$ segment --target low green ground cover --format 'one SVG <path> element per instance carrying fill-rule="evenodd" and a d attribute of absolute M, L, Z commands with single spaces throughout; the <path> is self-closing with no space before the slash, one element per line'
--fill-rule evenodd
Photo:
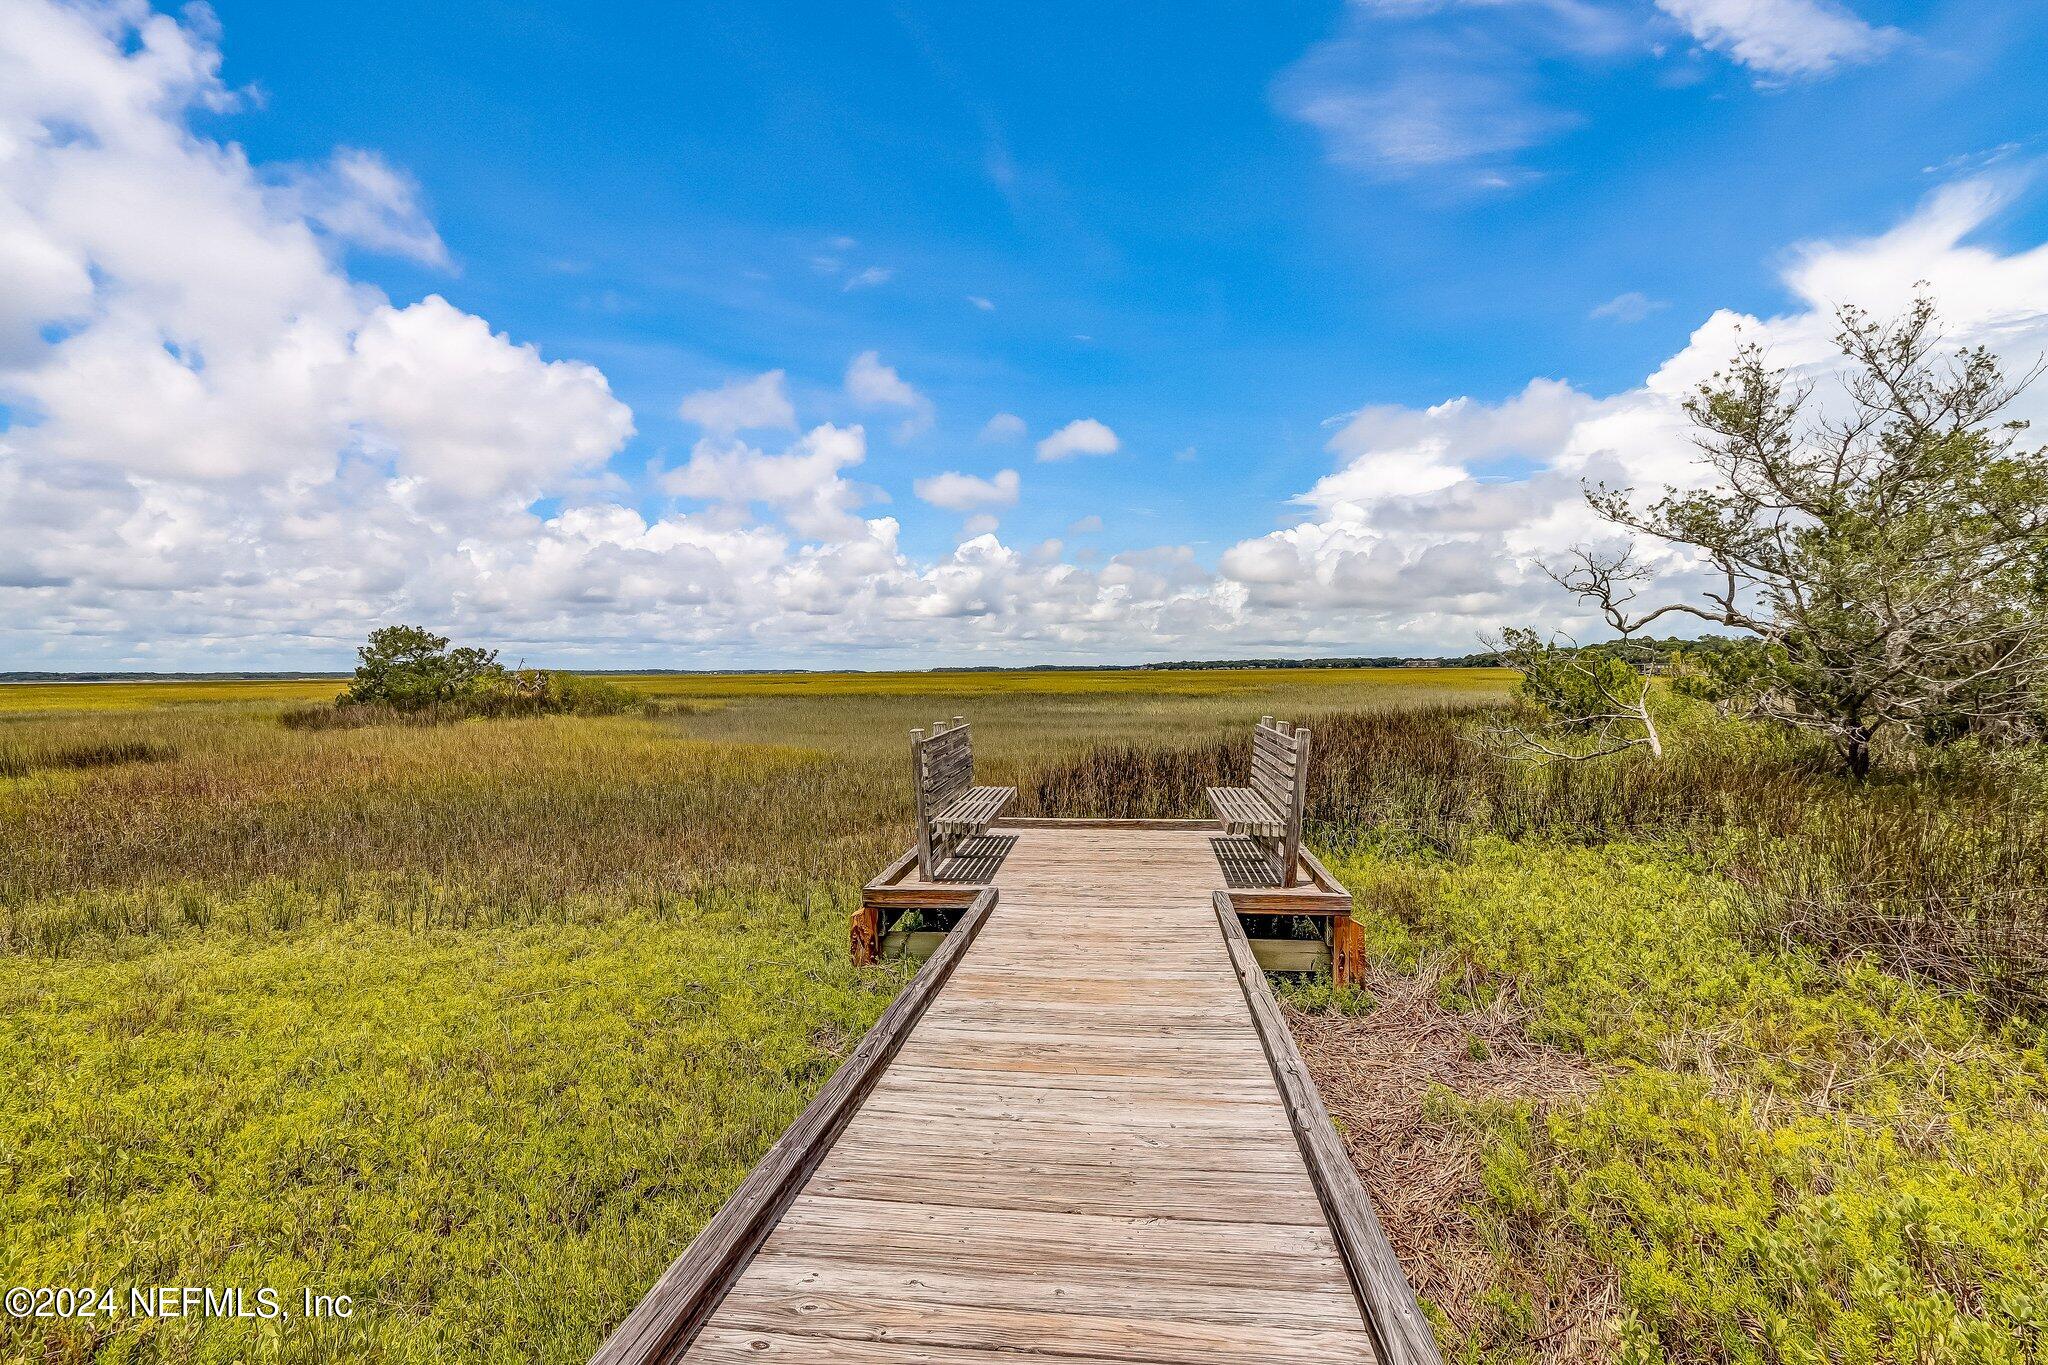
<path fill-rule="evenodd" d="M 351 1296 L 352 1317 L 324 1322 L 88 1320 L 0 1327 L 0 1357 L 30 1360 L 242 1360 L 279 1347 L 288 1359 L 578 1360 L 717 1207 L 887 1003 L 898 978 L 847 966 L 842 923 L 804 922 L 789 906 L 755 905 L 750 913 L 656 919 L 644 914 L 480 932 L 327 924 L 288 934 L 194 933 L 129 957 L 0 958 L 0 1209 L 0 1284 L 273 1286 L 294 1310 L 304 1289 Z"/>
<path fill-rule="evenodd" d="M 1592 1098 L 1538 1113 L 1528 1105 L 1442 1105 L 1476 1132 L 1483 1155 L 1482 1231 L 1498 1255 L 1525 1276 L 1592 1260 L 1615 1277 L 1622 1307 L 1617 1356 L 1628 1361 L 2037 1363 L 2048 1356 L 2048 1030 L 1991 1012 L 1983 1001 L 1917 987 L 1859 957 L 1834 960 L 1759 933 L 1755 904 L 1696 854 L 1644 840 L 1585 846 L 1482 839 L 1447 859 L 1355 851 L 1335 864 L 1368 908 L 1372 949 L 1395 966 L 1448 952 L 1457 966 L 1445 1004 L 1468 1009 L 1490 990 L 1513 990 L 1534 1012 L 1536 1036 L 1599 1063 L 1604 1078 Z M 1451 1345 L 1467 1360 L 1533 1359 L 1531 1296 L 1507 1296 L 1480 1330 Z"/>
<path fill-rule="evenodd" d="M 846 965 L 844 919 L 859 885 L 907 839 L 906 729 L 969 713 L 986 780 L 1018 784 L 1022 814 L 1199 814 L 1202 786 L 1242 780 L 1247 721 L 1267 712 L 1315 722 L 1314 836 L 1359 895 L 1380 961 L 1454 960 L 1452 1008 L 1513 991 L 1540 1036 L 1601 1069 L 1592 1098 L 1544 1109 L 1438 1102 L 1470 1131 L 1486 1176 L 1474 1212 L 1506 1272 L 1454 1350 L 1493 1363 L 1545 1357 L 1536 1289 L 1590 1265 L 1614 1280 L 1619 1352 L 1642 1361 L 2047 1361 L 2048 1063 L 2035 998 L 2044 862 L 2043 772 L 1944 759 L 1870 791 L 1850 791 L 1777 741 L 1699 730 L 1664 763 L 1521 770 L 1469 742 L 1470 707 L 1505 695 L 1499 673 L 1301 672 L 650 679 L 665 712 L 294 731 L 279 716 L 330 685 L 254 684 L 237 705 L 217 685 L 43 689 L 0 699 L 0 1282 L 238 1284 L 351 1295 L 360 1308 L 347 1322 L 0 1323 L 0 1360 L 580 1360 L 732 1190 L 898 987 L 899 972 Z"/>
<path fill-rule="evenodd" d="M 1114 736 L 1240 734 L 1253 716 L 1411 705 L 1445 694 L 1407 671 L 1285 674 L 1004 675 L 916 676 L 672 681 L 660 715 L 564 716 L 295 730 L 280 719 L 338 686 L 223 683 L 0 688 L 0 1285 L 209 1285 L 347 1294 L 357 1306 L 347 1321 L 0 1321 L 0 1361 L 227 1361 L 257 1359 L 476 1362 L 584 1360 L 775 1140 L 901 984 L 899 969 L 848 965 L 845 922 L 862 882 L 908 843 L 907 729 L 967 710 L 989 780 L 1006 781 Z M 1501 696 L 1501 675 L 1459 676 L 1454 695 Z"/>

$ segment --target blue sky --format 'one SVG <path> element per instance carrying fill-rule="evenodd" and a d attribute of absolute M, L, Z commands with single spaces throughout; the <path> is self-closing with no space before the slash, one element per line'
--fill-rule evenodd
<path fill-rule="evenodd" d="M 0 107 L 55 159 L 78 122 L 110 165 L 91 182 L 142 220 L 126 239 L 64 215 L 47 173 L 17 164 L 0 197 L 91 274 L 90 292 L 28 317 L 37 338 L 0 366 L 2 496 L 46 541 L 0 579 L 29 624 L 0 635 L 0 667 L 336 662 L 365 625 L 402 614 L 553 655 L 650 663 L 981 662 L 1469 648 L 1476 630 L 1550 610 L 1529 556 L 1570 526 L 1444 521 L 1444 499 L 1503 486 L 1539 510 L 1601 458 L 1668 474 L 1669 458 L 1594 440 L 1659 370 L 1727 339 L 1717 317 L 1779 326 L 1795 360 L 1829 302 L 1799 291 L 1801 263 L 1880 298 L 1983 258 L 2027 280 L 2048 225 L 2032 179 L 2048 122 L 2048 11 L 2036 4 L 1690 0 L 1367 0 L 1347 5 L 616 5 L 243 3 L 150 20 L 139 7 L 20 1 L 10 61 L 48 76 L 46 94 Z M 246 356 L 273 402 L 291 320 L 318 315 L 352 365 L 413 377 L 397 397 L 350 397 L 251 434 L 221 355 Z M 158 195 L 168 234 L 316 244 L 254 321 L 187 321 L 169 297 L 199 296 L 211 269 L 146 231 Z M 206 410 L 152 408 L 116 363 L 86 404 L 83 357 L 140 326 L 219 400 Z M 721 434 L 678 414 L 686 396 L 778 371 L 791 420 Z M 474 319 L 500 340 L 512 393 L 566 406 L 516 415 L 471 368 L 402 356 Z M 173 138 L 234 229 L 176 215 L 198 201 L 117 151 Z M 92 123 L 62 90 L 120 78 L 148 84 L 152 123 Z M 481 446 L 545 441 L 491 478 L 438 427 L 469 403 Z M 1114 453 L 1042 461 L 1036 442 L 1084 418 L 1114 431 Z M 820 424 L 863 430 L 860 453 L 775 465 Z M 162 561 L 95 570 L 94 536 L 136 547 L 138 521 L 154 526 Z M 336 546 L 374 542 L 390 562 L 373 574 L 306 546 L 309 517 Z M 179 68 L 140 70 L 152 26 L 176 25 Z M 1942 217 L 1962 225 L 1916 255 L 1881 246 Z M 848 367 L 868 352 L 898 399 L 856 394 Z M 940 500 L 920 498 L 918 483 L 949 472 L 991 482 Z M 188 455 L 150 454 L 148 432 L 176 424 Z M 28 22 L 86 29 L 74 58 Z M 629 420 L 577 387 L 594 370 Z M 988 439 L 996 413 L 1022 418 L 1022 438 Z M 679 567 L 678 537 L 717 563 Z M 813 507 L 788 482 L 833 483 Z M 639 530 L 589 532 L 618 510 Z M 263 202 L 236 210 L 236 173 Z"/>

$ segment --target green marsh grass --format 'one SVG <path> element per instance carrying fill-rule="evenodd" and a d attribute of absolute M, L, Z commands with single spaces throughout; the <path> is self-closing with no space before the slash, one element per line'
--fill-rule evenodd
<path fill-rule="evenodd" d="M 1505 995 L 1529 1011 L 1531 1038 L 1588 1060 L 1603 1078 L 1589 1096 L 1560 1103 L 1465 1103 L 1441 1091 L 1426 1116 L 1468 1130 L 1473 1234 L 1498 1262 L 1491 1289 L 1433 1312 L 1450 1359 L 1495 1362 L 1599 1359 L 1635 1362 L 1939 1362 L 2034 1365 L 2048 1357 L 2048 817 L 2042 755 L 1932 754 L 1868 789 L 1835 778 L 1826 757 L 1783 738 L 1691 717 L 1667 761 L 1530 767 L 1475 743 L 1475 711 L 1460 705 L 1326 717 L 1318 726 L 1308 814 L 1322 853 L 1357 896 L 1373 956 L 1385 969 L 1444 974 L 1446 1010 L 1481 1011 Z M 1171 747 L 1117 744 L 1038 770 L 1039 801 L 1084 800 L 1118 815 L 1178 814 L 1209 784 L 1244 781 L 1242 745 L 1224 739 Z M 1323 1002 L 1313 989 L 1290 992 L 1299 1006 L 1353 1014 L 1371 1002 Z M 1571 1316 L 1611 1302 L 1620 1310 L 1597 1324 Z"/>
<path fill-rule="evenodd" d="M 848 965 L 845 922 L 864 880 L 908 844 L 907 729 L 961 712 L 974 718 L 984 772 L 1002 782 L 1119 736 L 1223 737 L 1263 712 L 1302 715 L 1504 695 L 1503 674 L 1413 672 L 872 675 L 627 680 L 680 712 L 295 731 L 279 722 L 288 709 L 333 696 L 336 684 L 106 684 L 0 689 L 0 758 L 20 757 L 0 788 L 0 1283 L 234 1285 L 350 1294 L 360 1308 L 346 1323 L 0 1323 L 0 1360 L 582 1360 L 784 1129 L 901 984 L 901 970 Z M 91 746 L 151 746 L 152 760 L 67 768 L 42 758 Z"/>
<path fill-rule="evenodd" d="M 362 1307 L 347 1323 L 0 1324 L 0 1359 L 580 1360 L 728 1194 L 900 986 L 901 970 L 847 965 L 844 924 L 862 881 L 908 842 L 907 728 L 967 714 L 986 779 L 1018 784 L 1023 814 L 1196 815 L 1202 786 L 1242 779 L 1248 721 L 1270 712 L 1317 728 L 1312 840 L 1355 890 L 1382 964 L 1452 963 L 1449 1009 L 1510 993 L 1529 1005 L 1532 1032 L 1600 1070 L 1591 1094 L 1556 1107 L 1440 1103 L 1477 1153 L 1472 1215 L 1502 1267 L 1494 1292 L 1439 1319 L 1454 1360 L 1544 1360 L 1546 1279 L 1590 1263 L 1615 1279 L 1611 1357 L 1633 1361 L 2038 1362 L 2046 1357 L 2048 1070 L 2029 972 L 2045 879 L 2040 769 L 1971 755 L 1930 761 L 1869 792 L 1850 792 L 1796 745 L 1703 723 L 1684 730 L 1671 761 L 1528 770 L 1486 752 L 1469 734 L 1511 681 L 1498 671 L 656 676 L 627 680 L 671 713 L 294 731 L 279 718 L 335 684 L 116 684 L 0 692 L 0 1283 L 239 1283 L 350 1294 Z"/>

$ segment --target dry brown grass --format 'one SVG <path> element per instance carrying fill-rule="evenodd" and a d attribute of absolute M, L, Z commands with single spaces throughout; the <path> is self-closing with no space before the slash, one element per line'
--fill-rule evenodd
<path fill-rule="evenodd" d="M 1412 975 L 1373 968 L 1365 986 L 1377 1006 L 1364 1015 L 1284 1007 L 1290 1026 L 1398 1257 L 1418 1294 L 1449 1319 L 1455 1340 L 1508 1349 L 1527 1348 L 1543 1362 L 1602 1362 L 1613 1358 L 1612 1323 L 1618 1310 L 1614 1275 L 1593 1260 L 1559 1246 L 1507 1257 L 1472 1212 L 1483 1200 L 1481 1136 L 1447 1109 L 1445 1096 L 1472 1103 L 1524 1103 L 1536 1111 L 1589 1094 L 1599 1077 L 1583 1057 L 1529 1040 L 1526 1011 L 1506 992 L 1467 1013 L 1443 1007 L 1445 960 L 1429 959 Z M 1534 1309 L 1534 1323 L 1501 1312 L 1509 1295 Z"/>
<path fill-rule="evenodd" d="M 1828 753 L 1784 732 L 1699 719 L 1674 734 L 1670 757 L 1535 766 L 1476 742 L 1477 721 L 1499 712 L 1476 698 L 1400 709 L 1315 715 L 1307 817 L 1311 837 L 1330 850 L 1369 842 L 1382 850 L 1456 857 L 1483 838 L 1593 845 L 1630 838 L 1666 841 L 1705 858 L 1747 891 L 1769 932 L 1845 957 L 1868 952 L 1900 976 L 1982 993 L 2006 1008 L 2048 1017 L 2048 755 L 1923 754 L 1923 768 L 1860 787 L 1834 774 Z M 1035 767 L 1025 784 L 1025 809 L 1140 817 L 1200 814 L 1204 786 L 1244 784 L 1250 755 L 1241 733 L 1225 732 L 1171 744 L 1111 743 Z"/>

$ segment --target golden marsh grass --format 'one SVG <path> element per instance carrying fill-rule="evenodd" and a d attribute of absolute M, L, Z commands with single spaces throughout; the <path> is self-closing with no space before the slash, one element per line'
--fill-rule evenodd
<path fill-rule="evenodd" d="M 2028 939 L 1984 956 L 1983 924 L 2031 934 L 2044 920 L 2007 911 L 2044 885 L 2039 765 L 1975 785 L 1936 776 L 1858 794 L 1816 774 L 1795 749 L 1739 730 L 1686 732 L 1673 762 L 1518 771 L 1457 733 L 1511 681 L 1491 670 L 644 676 L 627 682 L 670 708 L 660 714 L 288 730 L 279 717 L 336 684 L 152 684 L 0 691 L 0 1283 L 242 1284 L 350 1295 L 361 1307 L 348 1322 L 0 1323 L 0 1360 L 581 1360 L 734 1187 L 899 987 L 902 969 L 848 965 L 844 923 L 862 881 L 908 842 L 907 729 L 960 713 L 973 719 L 984 777 L 1018 785 L 1025 814 L 1199 814 L 1201 786 L 1237 775 L 1249 721 L 1267 712 L 1318 726 L 1312 834 L 1361 899 L 1378 963 L 1435 979 L 1443 1026 L 1505 1001 L 1531 1034 L 1599 1069 L 1598 1088 L 1551 1112 L 1432 1098 L 1416 1116 L 1453 1153 L 1466 1242 L 1493 1259 L 1484 1291 L 1446 1305 L 1440 1329 L 1454 1358 L 1520 1365 L 1551 1303 L 1611 1304 L 1615 1315 L 1552 1336 L 1647 1360 L 1801 1359 L 2034 1363 L 2048 1316 L 2048 1041 L 2041 1026 L 1929 983 L 1920 965 L 1948 960 L 1964 985 L 2025 968 Z M 1834 937 L 1790 925 L 1830 906 Z M 1295 999 L 1355 1011 L 1323 986 Z"/>

